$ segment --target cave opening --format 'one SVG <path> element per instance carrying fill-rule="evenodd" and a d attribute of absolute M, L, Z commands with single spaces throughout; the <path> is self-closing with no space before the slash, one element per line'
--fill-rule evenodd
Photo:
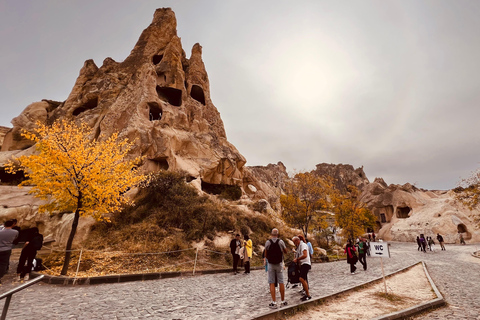
<path fill-rule="evenodd" d="M 160 99 L 165 101 L 172 105 L 177 106 L 181 106 L 182 102 L 182 91 L 178 89 L 167 87 L 163 87 L 157 86 L 156 88 L 157 94 Z"/>
<path fill-rule="evenodd" d="M 162 109 L 158 103 L 154 102 L 151 102 L 147 103 L 149 110 L 149 120 L 152 121 L 161 120 L 163 112 Z"/>
<path fill-rule="evenodd" d="M 192 87 L 190 93 L 191 97 L 196 100 L 205 105 L 205 97 L 203 89 L 200 86 L 196 85 L 192 85 Z"/>
<path fill-rule="evenodd" d="M 409 214 L 411 210 L 411 208 L 407 206 L 408 207 L 399 207 L 398 206 L 396 215 L 399 219 L 400 218 L 404 219 L 409 217 Z"/>
<path fill-rule="evenodd" d="M 219 195 L 221 197 L 225 199 L 234 200 L 238 200 L 242 196 L 242 192 L 240 187 L 239 186 L 223 184 L 212 184 L 202 181 L 201 184 L 201 188 L 204 192 L 215 195 Z"/>
<path fill-rule="evenodd" d="M 96 108 L 98 105 L 98 97 L 94 97 L 96 98 L 89 99 L 86 103 L 81 106 L 77 108 L 73 111 L 73 116 L 76 116 L 86 111 Z"/>
<path fill-rule="evenodd" d="M 465 225 L 463 224 L 459 224 L 457 227 L 458 234 L 459 233 L 466 233 L 467 231 L 467 229 Z"/>
<path fill-rule="evenodd" d="M 24 171 L 20 170 L 15 173 L 10 173 L 5 170 L 5 168 L 0 168 L 0 185 L 18 185 L 26 179 L 24 172 Z"/>
<path fill-rule="evenodd" d="M 163 55 L 155 55 L 152 57 L 152 61 L 154 65 L 155 65 L 159 64 L 162 60 L 163 59 Z"/>

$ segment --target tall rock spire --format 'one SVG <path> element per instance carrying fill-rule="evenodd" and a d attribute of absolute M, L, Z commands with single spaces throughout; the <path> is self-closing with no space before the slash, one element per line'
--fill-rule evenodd
<path fill-rule="evenodd" d="M 169 7 L 156 10 L 151 24 L 145 29 L 128 57 L 121 63 L 107 57 L 99 68 L 91 59 L 86 61 L 68 98 L 63 103 L 52 106 L 46 101 L 35 105 L 35 111 L 39 108 L 45 111 L 35 113 L 43 116 L 38 119 L 22 116 L 16 117 L 22 119 L 21 123 L 16 122 L 11 132 L 7 134 L 1 150 L 13 150 L 28 147 L 21 138 L 13 135 L 13 131 L 18 132 L 20 127 L 29 128 L 37 119 L 49 124 L 58 119 L 68 119 L 87 122 L 92 128 L 92 138 L 105 139 L 115 132 L 119 132 L 121 139 L 126 137 L 135 142 L 132 156 L 146 156 L 143 166 L 148 172 L 163 169 L 184 170 L 194 178 L 198 178 L 207 183 L 239 184 L 243 176 L 243 166 L 247 162 L 234 146 L 227 141 L 224 126 L 218 111 L 211 101 L 208 77 L 202 58 L 202 47 L 198 44 L 194 45 L 190 59 L 186 58 L 180 39 L 177 35 L 175 14 Z"/>

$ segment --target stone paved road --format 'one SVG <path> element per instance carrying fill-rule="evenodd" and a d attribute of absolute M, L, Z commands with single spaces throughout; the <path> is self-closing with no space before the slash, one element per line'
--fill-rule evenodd
<path fill-rule="evenodd" d="M 248 319 L 268 311 L 268 305 L 270 298 L 266 282 L 266 273 L 262 270 L 255 270 L 249 275 L 217 274 L 139 282 L 69 287 L 44 284 L 37 284 L 13 296 L 10 309 L 8 313 L 8 319 Z M 418 318 L 421 319 L 480 319 L 480 282 L 478 278 L 480 271 L 480 259 L 473 257 L 469 254 L 475 250 L 475 246 L 447 246 L 447 251 L 439 251 L 432 253 L 421 253 L 416 250 L 417 244 L 391 243 L 392 258 L 383 261 L 387 273 L 395 271 L 424 259 L 433 279 L 450 305 Z M 314 265 L 309 276 L 312 296 L 318 297 L 331 294 L 381 276 L 380 259 L 369 258 L 369 270 L 352 276 L 345 261 Z M 287 300 L 290 305 L 299 303 L 300 296 L 296 289 L 287 289 Z M 4 279 L 4 285 L 0 290 L 4 292 L 9 289 L 8 278 Z"/>

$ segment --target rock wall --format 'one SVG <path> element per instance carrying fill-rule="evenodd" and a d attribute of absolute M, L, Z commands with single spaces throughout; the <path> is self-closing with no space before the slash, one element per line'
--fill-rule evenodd
<path fill-rule="evenodd" d="M 24 229 L 35 227 L 39 228 L 40 233 L 44 235 L 45 240 L 51 239 L 55 241 L 54 246 L 64 247 L 67 241 L 70 232 L 74 214 L 70 213 L 51 215 L 47 213 L 38 214 L 38 208 L 43 202 L 29 193 L 30 187 L 4 186 L 0 185 L 0 223 L 13 218 L 18 219 L 18 226 Z M 95 221 L 90 217 L 81 217 L 79 221 L 77 232 L 74 239 L 74 246 L 85 240 L 88 235 L 90 228 Z"/>

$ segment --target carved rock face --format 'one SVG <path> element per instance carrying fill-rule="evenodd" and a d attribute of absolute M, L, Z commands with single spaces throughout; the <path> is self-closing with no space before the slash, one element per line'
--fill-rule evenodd
<path fill-rule="evenodd" d="M 144 30 L 130 55 L 121 63 L 107 57 L 99 69 L 91 59 L 86 61 L 67 100 L 61 104 L 48 101 L 37 102 L 27 107 L 20 116 L 11 121 L 14 126 L 6 135 L 2 147 L 2 151 L 25 149 L 32 144 L 18 136 L 21 129 L 33 130 L 35 122 L 52 123 L 58 119 L 71 119 L 78 122 L 85 121 L 92 129 L 92 138 L 105 139 L 115 132 L 119 132 L 120 138 L 127 138 L 135 143 L 131 156 L 145 156 L 143 167 L 147 172 L 161 169 L 184 170 L 190 175 L 209 183 L 240 184 L 243 177 L 243 166 L 247 162 L 234 146 L 227 141 L 223 124 L 218 111 L 211 101 L 208 77 L 201 57 L 202 49 L 198 43 L 194 45 L 190 59 L 187 59 L 176 31 L 176 21 L 174 12 L 170 9 L 156 9 L 153 21 L 148 28 Z"/>

